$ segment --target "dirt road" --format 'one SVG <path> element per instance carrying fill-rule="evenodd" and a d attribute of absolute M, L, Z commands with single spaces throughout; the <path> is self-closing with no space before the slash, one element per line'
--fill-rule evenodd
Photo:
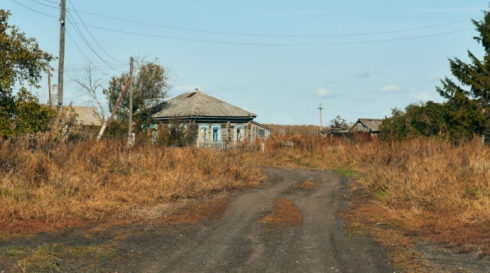
<path fill-rule="evenodd" d="M 347 179 L 329 172 L 271 168 L 264 170 L 269 178 L 266 186 L 240 193 L 231 197 L 223 218 L 218 222 L 212 222 L 180 228 L 167 232 L 168 234 L 150 239 L 154 247 L 140 250 L 135 244 L 132 249 L 139 258 L 127 263 L 120 263 L 117 272 L 381 272 L 396 272 L 388 263 L 382 251 L 366 237 L 350 237 L 344 226 L 344 222 L 336 213 L 349 207 L 348 191 L 344 188 Z M 272 206 L 278 198 L 292 199 L 302 214 L 302 225 L 279 229 L 257 222 L 271 211 Z M 319 184 L 316 188 L 303 190 L 293 188 L 306 178 Z"/>
<path fill-rule="evenodd" d="M 266 168 L 265 173 L 269 177 L 265 186 L 232 194 L 225 208 L 226 199 L 220 199 L 204 204 L 225 200 L 217 211 L 224 215 L 221 219 L 213 218 L 196 223 L 147 223 L 109 228 L 101 228 L 96 225 L 62 230 L 51 233 L 39 233 L 35 235 L 11 240 L 0 240 L 0 272 L 120 272 L 316 272 L 328 272 L 391 273 L 396 271 L 387 263 L 385 255 L 369 238 L 360 236 L 350 237 L 344 226 L 345 222 L 337 215 L 338 211 L 348 209 L 350 205 L 349 191 L 345 187 L 347 179 L 333 173 L 307 170 Z M 264 223 L 260 220 L 270 214 L 279 199 L 290 206 L 294 220 L 292 226 L 280 226 Z M 306 179 L 317 184 L 315 188 L 305 189 L 295 188 Z"/>

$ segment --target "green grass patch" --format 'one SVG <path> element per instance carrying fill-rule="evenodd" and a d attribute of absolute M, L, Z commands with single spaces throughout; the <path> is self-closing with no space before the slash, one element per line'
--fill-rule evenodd
<path fill-rule="evenodd" d="M 378 199 L 384 199 L 388 194 L 388 188 L 386 187 L 382 187 L 378 189 L 373 193 L 373 197 L 377 198 Z"/>
<path fill-rule="evenodd" d="M 360 178 L 364 175 L 363 174 L 355 171 L 349 168 L 338 168 L 336 169 L 330 169 L 330 171 L 336 173 L 345 177 L 354 178 Z"/>
<path fill-rule="evenodd" d="M 294 164 L 298 166 L 306 167 L 308 168 L 312 168 L 314 169 L 319 167 L 318 165 L 314 164 L 312 164 L 303 160 L 302 158 L 292 158 L 291 161 Z"/>
<path fill-rule="evenodd" d="M 117 260 L 118 257 L 111 245 L 101 245 L 77 247 L 67 247 L 61 244 L 46 244 L 35 248 L 31 248 L 22 246 L 15 246 L 10 249 L 0 252 L 0 261 L 15 260 L 15 264 L 12 265 L 13 272 L 50 272 L 62 270 L 62 262 L 64 257 L 67 257 L 83 259 L 98 260 L 102 258 L 106 258 L 112 260 Z"/>

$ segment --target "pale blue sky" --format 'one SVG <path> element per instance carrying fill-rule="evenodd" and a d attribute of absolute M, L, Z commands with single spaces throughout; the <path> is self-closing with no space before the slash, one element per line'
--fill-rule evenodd
<path fill-rule="evenodd" d="M 358 118 L 382 118 L 390 114 L 393 107 L 403 108 L 410 103 L 429 100 L 442 101 L 435 91 L 439 78 L 450 74 L 447 58 L 456 56 L 465 60 L 468 48 L 481 58 L 482 48 L 471 38 L 477 34 L 469 18 L 482 19 L 482 10 L 488 10 L 489 2 L 481 0 L 414 0 L 406 1 L 378 0 L 368 1 L 362 0 L 256 1 L 192 0 L 180 1 L 70 0 L 77 10 L 123 19 L 171 27 L 153 26 L 113 20 L 84 13 L 79 14 L 86 25 L 148 35 L 141 36 L 92 28 L 88 28 L 101 47 L 116 59 L 128 63 L 129 57 L 144 54 L 159 58 L 163 64 L 172 69 L 172 97 L 197 88 L 208 94 L 258 114 L 258 122 L 285 124 L 319 124 L 318 104 L 322 102 L 324 126 L 338 114 L 352 122 Z M 10 0 L 2 0 L 0 8 L 12 11 L 10 23 L 16 25 L 29 36 L 37 39 L 41 48 L 57 56 L 59 39 L 59 9 L 54 8 L 56 0 L 14 0 L 21 4 L 53 17 L 41 15 Z M 66 51 L 65 104 L 72 100 L 75 105 L 84 105 L 84 98 L 68 77 L 73 73 L 83 74 L 83 68 L 88 62 L 67 35 Z M 102 62 L 82 41 L 70 23 L 66 28 L 84 53 L 102 72 L 95 73 L 107 82 L 108 77 L 120 73 Z M 130 65 L 116 62 L 97 46 L 83 26 L 78 25 L 98 55 L 121 71 Z M 39 91 L 40 97 L 45 99 L 47 95 L 47 80 L 43 79 Z M 68 12 L 78 21 L 71 2 L 67 0 Z M 367 34 L 354 36 L 341 36 L 351 34 Z M 229 33 L 252 34 L 258 35 L 238 35 Z M 57 62 L 53 62 L 52 67 L 57 68 Z M 183 30 L 205 30 L 210 32 Z M 56 75 L 51 81 L 57 82 Z"/>

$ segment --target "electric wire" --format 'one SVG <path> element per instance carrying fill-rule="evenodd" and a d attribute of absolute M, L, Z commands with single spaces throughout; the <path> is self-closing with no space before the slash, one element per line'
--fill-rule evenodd
<path fill-rule="evenodd" d="M 271 37 L 295 37 L 302 38 L 329 37 L 341 37 L 362 36 L 373 35 L 388 34 L 406 32 L 426 29 L 457 24 L 467 22 L 471 22 L 468 20 L 462 20 L 441 24 L 405 29 L 388 31 L 372 32 L 362 33 L 340 34 L 321 34 L 313 35 L 291 34 L 264 34 L 250 33 L 228 32 L 210 30 L 187 28 L 165 25 L 149 23 L 144 22 L 125 19 L 118 18 L 100 14 L 79 10 L 75 8 L 72 4 L 74 10 L 78 13 L 83 13 L 91 15 L 108 19 L 132 23 L 178 30 L 184 31 L 197 32 L 216 34 L 234 35 L 241 36 Z M 43 5 L 48 6 L 36 0 L 30 0 Z M 59 7 L 55 7 L 50 6 L 48 7 L 60 9 Z"/>
<path fill-rule="evenodd" d="M 87 25 L 85 26 L 89 27 L 102 30 L 141 36 L 161 38 L 171 40 L 175 40 L 206 43 L 216 44 L 233 45 L 256 46 L 317 46 L 338 45 L 361 44 L 375 43 L 397 41 L 416 39 L 439 36 L 471 30 L 474 29 L 465 29 L 433 34 L 401 38 L 385 39 L 368 41 L 350 42 L 319 43 L 297 43 L 293 44 L 287 43 L 250 43 L 228 42 L 222 42 L 210 40 L 191 39 L 166 36 L 150 34 L 146 34 L 126 31 L 106 28 L 99 27 L 95 26 Z M 33 11 L 44 15 L 50 17 L 55 17 L 37 11 L 19 3 L 14 0 L 10 0 Z M 71 23 L 76 25 L 78 23 Z"/>
<path fill-rule="evenodd" d="M 14 0 L 10 0 L 13 2 L 21 6 L 23 6 L 23 7 L 32 11 L 48 17 L 52 18 L 56 18 L 58 17 L 47 14 L 44 13 L 33 9 L 29 7 Z"/>
<path fill-rule="evenodd" d="M 60 4 L 58 2 L 47 0 L 43 0 L 46 2 L 57 4 Z"/>
<path fill-rule="evenodd" d="M 77 25 L 73 25 L 75 26 L 75 30 L 77 33 L 81 38 L 85 44 L 89 47 L 92 52 L 108 66 L 114 70 L 119 70 L 115 68 L 111 65 L 111 64 L 104 59 L 100 57 L 90 44 L 83 34 L 83 32 L 79 29 Z M 104 50 L 101 46 L 93 36 L 87 28 L 87 31 L 96 43 L 102 50 L 105 53 L 110 57 L 115 60 L 121 63 L 125 63 L 114 58 Z M 31 10 L 46 16 L 57 18 L 57 17 L 52 16 L 42 13 L 23 5 L 19 3 L 14 0 L 11 0 L 14 2 Z M 57 7 L 53 7 L 40 2 L 35 0 L 30 0 L 41 5 L 53 8 L 60 9 Z M 68 13 L 69 18 L 66 20 L 70 22 L 70 19 L 75 22 L 75 19 L 70 15 L 72 14 Z M 77 13 L 78 16 L 83 25 L 85 26 L 83 21 Z M 74 7 L 73 2 L 72 4 L 70 0 L 70 4 Z"/>
<path fill-rule="evenodd" d="M 69 1 L 71 5 L 75 11 L 80 21 L 83 25 L 86 30 L 94 41 L 103 52 L 112 59 L 116 61 L 117 62 L 122 63 L 126 63 L 116 59 L 111 55 L 101 46 L 88 29 L 80 16 L 71 0 L 69 0 Z"/>
<path fill-rule="evenodd" d="M 228 32 L 218 31 L 199 29 L 185 28 L 165 25 L 149 23 L 113 17 L 94 13 L 85 11 L 77 10 L 78 12 L 100 17 L 108 19 L 138 24 L 172 29 L 185 31 L 206 33 L 245 36 L 268 37 L 287 37 L 291 38 L 293 37 L 304 38 L 327 37 L 340 37 L 361 36 L 372 35 L 387 34 L 412 31 L 432 28 L 456 24 L 459 24 L 465 22 L 471 22 L 468 20 L 463 20 L 442 24 L 421 27 L 415 28 L 398 30 L 364 33 L 340 34 L 320 34 L 314 35 L 288 34 L 284 35 L 278 34 L 264 34 L 250 33 Z"/>
<path fill-rule="evenodd" d="M 401 38 L 386 39 L 366 41 L 352 42 L 343 42 L 321 43 L 250 43 L 228 42 L 222 42 L 210 40 L 192 39 L 158 35 L 133 32 L 99 27 L 95 26 L 87 25 L 87 27 L 108 31 L 128 34 L 142 36 L 160 38 L 172 40 L 188 41 L 195 42 L 207 43 L 216 44 L 233 45 L 256 46 L 316 46 L 339 45 L 364 44 L 375 43 L 397 41 L 417 39 L 429 37 L 433 37 L 472 30 L 472 28 L 464 29 L 433 34 L 416 36 Z"/>
<path fill-rule="evenodd" d="M 117 69 L 111 65 L 96 52 L 90 44 L 88 40 L 87 40 L 82 32 L 78 27 L 76 23 L 72 22 L 74 20 L 70 13 L 68 13 L 68 22 L 72 25 L 73 25 L 75 30 L 82 40 L 93 53 L 107 66 L 115 70 L 119 70 Z"/>
<path fill-rule="evenodd" d="M 54 7 L 44 3 L 40 2 L 36 0 L 30 0 L 32 1 L 39 4 L 50 8 L 59 9 L 59 7 Z"/>
<path fill-rule="evenodd" d="M 105 73 L 96 66 L 92 64 L 90 60 L 81 49 L 70 34 L 68 30 L 65 30 L 67 35 L 74 44 L 79 51 L 85 58 L 89 63 L 89 64 L 93 65 L 95 69 L 96 69 L 101 73 L 106 76 L 110 77 L 109 75 Z"/>

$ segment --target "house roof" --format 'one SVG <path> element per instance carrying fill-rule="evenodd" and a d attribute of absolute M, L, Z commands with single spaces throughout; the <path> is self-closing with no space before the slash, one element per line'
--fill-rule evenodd
<path fill-rule="evenodd" d="M 272 132 L 272 129 L 260 123 L 253 121 L 252 120 L 252 124 L 256 124 L 255 125 L 260 127 L 270 132 Z"/>
<path fill-rule="evenodd" d="M 81 125 L 88 126 L 102 126 L 102 122 L 101 122 L 99 113 L 98 112 L 95 107 L 89 106 L 71 106 L 74 110 L 74 112 L 79 115 L 76 119 L 77 123 Z"/>
<path fill-rule="evenodd" d="M 360 131 L 374 132 L 378 132 L 379 130 L 379 126 L 381 125 L 382 121 L 382 119 L 358 119 L 358 120 L 354 126 L 353 127 L 353 131 Z M 358 124 L 360 124 L 362 125 L 364 130 L 359 130 L 359 128 L 356 130 L 356 128 Z"/>
<path fill-rule="evenodd" d="M 326 128 L 322 130 L 321 133 L 326 134 L 346 134 L 350 132 L 350 128 Z"/>
<path fill-rule="evenodd" d="M 166 107 L 161 111 L 153 115 L 154 118 L 167 118 L 176 116 L 187 117 L 248 117 L 255 118 L 257 115 L 235 106 L 220 100 L 201 92 L 187 92 L 189 93 L 184 93 L 168 101 Z"/>

